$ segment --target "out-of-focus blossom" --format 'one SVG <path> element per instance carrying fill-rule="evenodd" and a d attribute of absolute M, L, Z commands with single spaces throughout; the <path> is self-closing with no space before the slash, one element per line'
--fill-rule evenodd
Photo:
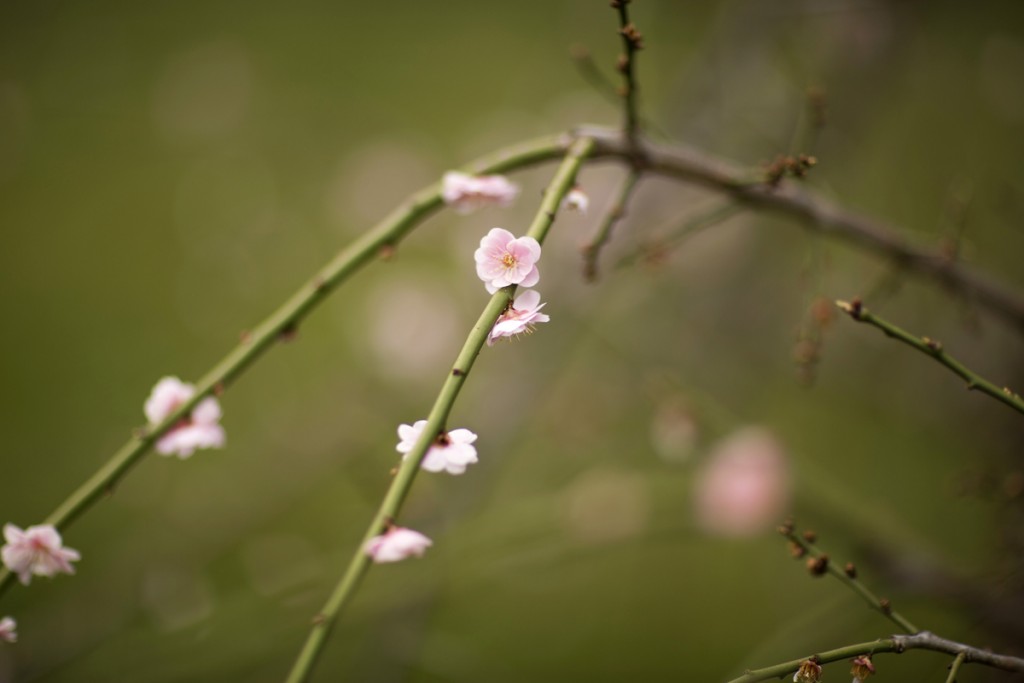
<path fill-rule="evenodd" d="M 793 679 L 794 683 L 820 683 L 822 675 L 822 666 L 816 661 L 812 659 L 808 659 L 801 663 L 798 669 L 794 674 Z"/>
<path fill-rule="evenodd" d="M 484 282 L 488 292 L 492 294 L 501 288 L 514 284 L 529 287 L 536 285 L 539 280 L 539 270 L 535 264 L 541 258 L 541 247 L 537 240 L 529 236 L 517 238 L 510 232 L 501 228 L 496 227 L 491 229 L 481 241 L 480 247 L 474 252 L 477 274 Z"/>
<path fill-rule="evenodd" d="M 392 527 L 386 533 L 374 537 L 365 545 L 365 552 L 377 563 L 397 562 L 412 557 L 421 557 L 432 544 L 430 539 L 417 531 L 400 527 Z"/>
<path fill-rule="evenodd" d="M 770 528 L 783 516 L 789 501 L 789 480 L 787 460 L 781 445 L 771 433 L 761 428 L 743 428 L 716 446 L 704 468 L 697 477 L 695 503 L 699 523 L 707 532 L 729 536 L 743 536 L 755 534 Z"/>
<path fill-rule="evenodd" d="M 28 586 L 33 575 L 51 577 L 61 572 L 69 574 L 75 574 L 74 567 L 69 563 L 80 560 L 80 554 L 74 549 L 62 547 L 62 537 L 54 527 L 48 524 L 31 526 L 24 530 L 8 522 L 4 527 L 4 535 L 6 543 L 0 550 L 3 563 L 11 572 L 17 575 L 21 583 Z"/>
<path fill-rule="evenodd" d="M 15 619 L 9 616 L 6 616 L 2 619 L 0 619 L 0 640 L 3 640 L 9 643 L 13 643 L 17 642 L 17 635 L 16 631 L 17 625 Z"/>
<path fill-rule="evenodd" d="M 429 448 L 421 464 L 422 469 L 432 472 L 446 471 L 455 475 L 464 473 L 468 466 L 478 461 L 476 449 L 473 444 L 477 438 L 476 434 L 467 429 L 460 428 L 439 435 Z M 395 449 L 405 457 L 413 448 L 427 424 L 427 420 L 420 420 L 411 425 L 403 424 L 398 427 L 399 443 Z"/>
<path fill-rule="evenodd" d="M 513 337 L 522 333 L 529 333 L 533 331 L 535 324 L 550 321 L 549 316 L 539 312 L 546 304 L 540 302 L 540 294 L 534 290 L 525 290 L 516 297 L 510 308 L 500 315 L 487 338 L 488 345 L 493 345 L 498 338 L 505 337 Z"/>
<path fill-rule="evenodd" d="M 442 197 L 445 203 L 451 206 L 459 213 L 467 213 L 487 205 L 509 206 L 519 193 L 519 187 L 500 175 L 480 176 L 473 176 L 453 171 L 449 171 L 442 178 Z"/>
<path fill-rule="evenodd" d="M 586 214 L 589 206 L 589 197 L 580 187 L 575 186 L 567 193 L 563 200 L 563 207 L 568 210 L 578 211 L 582 214 Z"/>
<path fill-rule="evenodd" d="M 852 683 L 861 683 L 875 673 L 875 668 L 869 655 L 862 655 L 851 660 L 851 673 L 853 677 Z"/>
<path fill-rule="evenodd" d="M 225 443 L 225 432 L 219 423 L 221 416 L 221 411 L 218 401 L 213 396 L 202 399 L 193 409 L 190 415 L 182 420 L 158 440 L 155 450 L 164 455 L 176 454 L 183 459 L 192 455 L 195 450 L 209 448 L 222 448 Z M 164 377 L 154 387 L 144 406 L 144 412 L 150 424 L 155 425 L 160 423 L 187 401 L 191 400 L 195 393 L 194 385 L 182 382 L 176 377 Z"/>

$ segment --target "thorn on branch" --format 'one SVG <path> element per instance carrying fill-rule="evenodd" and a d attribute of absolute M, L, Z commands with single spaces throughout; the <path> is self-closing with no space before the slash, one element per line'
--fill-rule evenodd
<path fill-rule="evenodd" d="M 847 562 L 844 568 L 844 572 L 847 577 L 853 579 L 857 578 L 857 570 L 855 566 L 852 562 Z"/>

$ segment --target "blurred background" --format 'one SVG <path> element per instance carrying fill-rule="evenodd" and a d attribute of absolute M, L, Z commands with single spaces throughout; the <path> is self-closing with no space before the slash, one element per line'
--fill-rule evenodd
<path fill-rule="evenodd" d="M 484 350 L 449 424 L 477 431 L 480 462 L 461 477 L 421 475 L 400 520 L 436 542 L 425 559 L 374 568 L 326 647 L 313 680 L 425 681 L 725 680 L 751 668 L 891 633 L 894 628 L 832 579 L 812 579 L 772 530 L 789 513 L 914 623 L 952 638 L 1021 653 L 1024 631 L 1023 416 L 965 387 L 940 366 L 869 328 L 830 316 L 830 300 L 861 295 L 874 311 L 944 346 L 997 384 L 1024 387 L 1021 335 L 961 298 L 779 218 L 744 212 L 667 248 L 672 231 L 722 204 L 720 197 L 680 184 L 645 177 L 602 260 L 599 282 L 583 282 L 578 248 L 596 229 L 624 172 L 612 163 L 582 171 L 592 210 L 560 217 L 545 249 L 540 287 L 552 319 L 530 337 Z M 333 255 L 411 192 L 500 145 L 585 122 L 618 125 L 619 109 L 582 77 L 569 52 L 584 45 L 609 78 L 620 46 L 615 15 L 605 2 L 573 0 L 514 2 L 43 2 L 0 5 L 0 379 L 0 521 L 26 526 L 41 521 L 143 423 L 142 403 L 160 376 L 196 380 Z M 470 260 L 482 234 L 496 224 L 522 234 L 552 170 L 550 165 L 513 176 L 524 189 L 514 207 L 432 217 L 395 254 L 355 276 L 302 325 L 295 340 L 265 355 L 222 399 L 228 446 L 184 461 L 151 455 L 64 536 L 83 556 L 77 575 L 12 586 L 0 608 L 19 620 L 19 643 L 0 646 L 0 681 L 280 681 L 366 526 L 396 464 L 396 426 L 425 417 L 452 360 L 486 299 Z M 1024 5 L 856 0 L 692 3 L 638 0 L 631 10 L 647 44 L 638 61 L 643 111 L 659 133 L 755 168 L 781 153 L 812 152 L 820 161 L 806 182 L 836 201 L 904 227 L 923 244 L 945 247 L 1024 292 Z M 878 658 L 879 680 L 943 680 L 948 657 L 917 653 Z M 824 102 L 824 126 L 814 130 L 808 89 Z M 969 680 L 1009 680 L 1006 675 L 971 667 Z M 615 263 L 653 245 L 658 257 Z M 825 675 L 848 678 L 845 663 Z"/>

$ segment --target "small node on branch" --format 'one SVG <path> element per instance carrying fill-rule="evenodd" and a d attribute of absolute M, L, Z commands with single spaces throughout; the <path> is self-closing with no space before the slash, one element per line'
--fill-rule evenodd
<path fill-rule="evenodd" d="M 239 340 L 241 344 L 246 345 L 252 342 L 252 335 L 251 331 L 247 330 L 242 330 L 239 335 Z"/>
<path fill-rule="evenodd" d="M 892 605 L 890 600 L 886 598 L 882 598 L 879 602 L 879 607 L 884 614 L 889 615 L 892 613 Z"/>
<path fill-rule="evenodd" d="M 224 394 L 225 390 L 225 386 L 223 382 L 217 382 L 213 387 L 212 392 L 216 397 L 220 397 Z"/>
<path fill-rule="evenodd" d="M 851 579 L 857 579 L 857 570 L 855 566 L 852 562 L 847 562 L 844 568 L 844 572 L 847 577 Z"/>
<path fill-rule="evenodd" d="M 298 335 L 298 325 L 295 321 L 291 321 L 282 328 L 278 335 L 279 341 L 286 343 L 294 341 Z"/>
<path fill-rule="evenodd" d="M 326 622 L 327 618 L 325 614 L 319 613 L 312 618 L 311 623 L 315 626 L 321 625 Z"/>
<path fill-rule="evenodd" d="M 613 9 L 618 9 L 628 4 L 629 4 L 630 0 L 610 0 L 610 7 L 615 8 Z"/>
<path fill-rule="evenodd" d="M 802 153 L 795 157 L 791 155 L 778 155 L 769 163 L 765 165 L 765 183 L 772 187 L 777 186 L 786 175 L 800 179 L 805 178 L 809 170 L 818 164 L 817 158 L 813 156 Z"/>
<path fill-rule="evenodd" d="M 627 39 L 634 50 L 639 50 L 643 49 L 643 39 L 642 35 L 633 23 L 629 23 L 620 30 L 621 35 Z"/>
<path fill-rule="evenodd" d="M 791 541 L 789 545 L 790 553 L 794 559 L 800 559 L 806 556 L 807 552 L 806 548 L 800 544 L 795 541 Z"/>
<path fill-rule="evenodd" d="M 795 530 L 795 521 L 791 518 L 784 521 L 777 529 L 780 534 L 784 536 L 788 536 L 792 535 Z"/>
<path fill-rule="evenodd" d="M 465 372 L 459 368 L 453 368 L 452 371 L 452 375 L 456 377 L 461 377 L 465 376 Z"/>
<path fill-rule="evenodd" d="M 923 337 L 922 340 L 929 349 L 934 352 L 938 352 L 942 351 L 943 347 L 941 342 L 932 339 L 928 337 Z"/>
<path fill-rule="evenodd" d="M 621 73 L 626 73 L 628 69 L 629 65 L 629 60 L 628 56 L 624 54 L 620 54 L 617 59 L 616 66 L 616 70 Z"/>
<path fill-rule="evenodd" d="M 378 257 L 382 260 L 387 261 L 392 259 L 396 253 L 397 249 L 393 244 L 387 243 L 382 245 L 378 251 Z"/>
<path fill-rule="evenodd" d="M 817 539 L 816 533 L 812 530 L 805 530 L 802 534 L 802 536 L 807 543 L 812 544 L 816 543 Z"/>
<path fill-rule="evenodd" d="M 822 676 L 822 668 L 816 655 L 802 662 L 792 678 L 795 683 L 820 683 Z"/>
<path fill-rule="evenodd" d="M 828 571 L 829 563 L 829 557 L 825 553 L 816 557 L 809 557 L 806 563 L 807 568 L 811 575 L 816 577 L 824 575 Z"/>

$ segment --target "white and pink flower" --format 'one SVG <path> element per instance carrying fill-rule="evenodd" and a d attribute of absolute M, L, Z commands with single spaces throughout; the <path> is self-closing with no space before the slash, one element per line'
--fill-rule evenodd
<path fill-rule="evenodd" d="M 213 396 L 202 399 L 193 409 L 190 415 L 183 419 L 159 439 L 156 446 L 157 452 L 164 455 L 176 454 L 180 458 L 185 459 L 192 455 L 196 449 L 219 448 L 224 447 L 226 439 L 225 433 L 219 422 L 221 418 L 221 411 L 218 401 Z M 144 412 L 151 425 L 159 424 L 195 395 L 195 385 L 181 382 L 177 377 L 164 377 L 155 386 L 144 405 Z"/>
<path fill-rule="evenodd" d="M 507 206 L 512 203 L 518 194 L 520 188 L 500 175 L 480 176 L 473 176 L 450 170 L 442 178 L 442 197 L 445 203 L 452 207 L 459 213 L 465 214 L 487 205 Z"/>
<path fill-rule="evenodd" d="M 496 340 L 502 337 L 514 337 L 522 333 L 529 333 L 533 331 L 537 323 L 547 322 L 550 320 L 549 316 L 539 311 L 547 304 L 540 302 L 540 294 L 534 290 L 526 290 L 518 294 L 510 308 L 500 315 L 487 338 L 488 345 L 493 345 Z"/>
<path fill-rule="evenodd" d="M 469 465 L 478 462 L 477 453 L 473 444 L 478 437 L 471 430 L 459 428 L 439 435 L 433 442 L 422 461 L 421 468 L 431 472 L 446 472 L 456 475 L 464 473 Z M 413 448 L 427 424 L 427 420 L 419 420 L 412 425 L 402 424 L 397 429 L 400 441 L 396 447 L 397 451 L 403 454 L 403 460 Z"/>
<path fill-rule="evenodd" d="M 421 557 L 432 544 L 430 539 L 417 531 L 400 527 L 392 527 L 383 534 L 373 537 L 365 546 L 365 552 L 375 563 L 383 563 L 396 562 L 412 557 Z"/>
<path fill-rule="evenodd" d="M 17 635 L 16 631 L 17 625 L 15 620 L 11 616 L 6 616 L 2 619 L 0 619 L 0 639 L 9 643 L 13 643 L 17 642 Z"/>
<path fill-rule="evenodd" d="M 22 584 L 27 585 L 31 582 L 32 575 L 52 577 L 59 573 L 75 574 L 75 570 L 71 562 L 80 560 L 80 554 L 74 549 L 64 548 L 61 536 L 54 526 L 48 524 L 31 526 L 24 530 L 8 522 L 4 527 L 4 536 L 6 543 L 0 550 L 0 557 L 3 563 L 12 573 L 16 574 Z"/>
<path fill-rule="evenodd" d="M 541 247 L 537 240 L 528 236 L 517 238 L 510 232 L 501 228 L 495 227 L 481 240 L 480 247 L 474 252 L 477 274 L 484 282 L 488 292 L 492 294 L 499 289 L 513 284 L 528 287 L 536 285 L 540 277 L 536 262 L 541 258 Z"/>
<path fill-rule="evenodd" d="M 788 460 L 783 446 L 771 432 L 758 427 L 748 427 L 738 430 L 715 446 L 701 472 L 697 475 L 695 503 L 698 522 L 708 532 L 717 535 L 739 537 L 752 535 L 771 529 L 785 514 L 790 501 L 790 486 Z"/>
<path fill-rule="evenodd" d="M 568 210 L 577 211 L 582 214 L 586 214 L 589 206 L 589 196 L 578 186 L 574 186 L 566 195 L 563 200 L 563 207 Z"/>

